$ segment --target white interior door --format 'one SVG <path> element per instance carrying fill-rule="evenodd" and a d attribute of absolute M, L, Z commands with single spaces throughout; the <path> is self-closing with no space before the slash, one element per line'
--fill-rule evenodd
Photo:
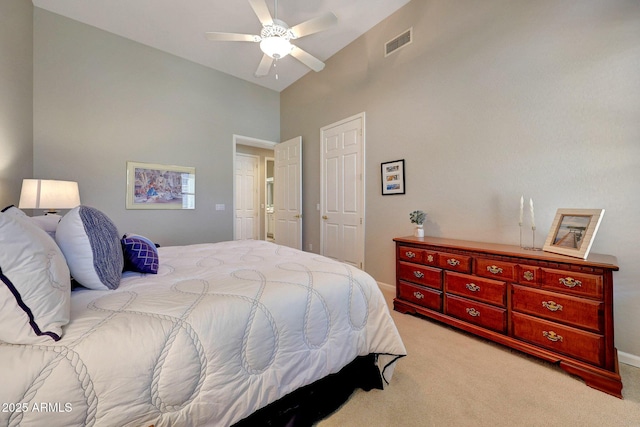
<path fill-rule="evenodd" d="M 302 250 L 302 141 L 300 136 L 276 145 L 274 149 L 275 158 L 274 173 L 274 204 L 275 226 L 275 243 Z"/>
<path fill-rule="evenodd" d="M 364 113 L 325 127 L 321 128 L 321 253 L 326 256 L 353 265 L 359 268 L 364 268 Z"/>
<path fill-rule="evenodd" d="M 258 192 L 259 172 L 259 157 L 250 155 L 241 154 L 237 153 L 235 161 L 235 183 L 236 187 L 235 196 L 235 223 L 236 240 L 254 239 L 258 239 L 259 227 L 259 196 Z"/>

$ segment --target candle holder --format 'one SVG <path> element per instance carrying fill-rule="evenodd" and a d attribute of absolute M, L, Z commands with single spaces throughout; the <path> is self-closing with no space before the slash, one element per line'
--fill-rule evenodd
<path fill-rule="evenodd" d="M 522 238 L 522 222 L 519 222 L 519 232 L 520 237 L 519 242 L 519 246 L 522 250 L 523 249 Z"/>
<path fill-rule="evenodd" d="M 530 247 L 522 247 L 522 243 L 521 244 L 521 248 L 527 250 L 537 251 L 541 251 L 543 249 L 541 248 L 536 248 L 535 245 L 535 233 L 536 227 L 534 226 L 531 227 L 532 231 L 532 246 Z M 521 237 L 522 235 L 522 227 L 520 227 L 521 229 Z M 522 240 L 522 236 L 520 239 Z"/>

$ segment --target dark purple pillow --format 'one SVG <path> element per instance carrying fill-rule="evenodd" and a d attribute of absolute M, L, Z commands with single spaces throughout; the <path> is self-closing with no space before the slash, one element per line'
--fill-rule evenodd
<path fill-rule="evenodd" d="M 158 253 L 155 244 L 145 237 L 131 234 L 127 234 L 121 240 L 124 258 L 124 271 L 131 271 L 143 273 L 157 274 L 159 263 Z"/>

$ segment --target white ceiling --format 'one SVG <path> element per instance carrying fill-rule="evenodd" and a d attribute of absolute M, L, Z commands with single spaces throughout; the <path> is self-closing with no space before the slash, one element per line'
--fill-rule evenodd
<path fill-rule="evenodd" d="M 280 92 L 311 70 L 289 55 L 277 62 L 278 80 L 272 71 L 267 77 L 255 78 L 254 73 L 262 57 L 258 43 L 244 42 L 217 42 L 206 40 L 204 33 L 212 31 L 253 34 L 260 34 L 261 25 L 247 0 L 33 0 L 34 6 L 50 11 L 141 43 Z M 295 40 L 295 44 L 323 62 L 405 4 L 410 0 L 278 0 L 277 17 L 292 26 L 328 12 L 334 13 L 338 19 L 337 25 L 328 30 Z M 271 13 L 275 17 L 274 0 L 267 0 Z"/>

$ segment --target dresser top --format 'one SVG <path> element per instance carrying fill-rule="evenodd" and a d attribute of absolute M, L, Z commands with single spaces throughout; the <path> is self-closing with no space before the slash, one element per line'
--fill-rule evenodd
<path fill-rule="evenodd" d="M 610 269 L 615 271 L 619 270 L 616 257 L 609 255 L 591 253 L 586 260 L 580 258 L 563 255 L 537 250 L 529 250 L 518 247 L 520 246 L 501 244 L 461 240 L 426 236 L 422 238 L 411 236 L 393 238 L 393 240 L 400 243 L 433 245 L 435 246 L 460 250 L 466 250 L 483 253 L 517 257 L 579 265 L 585 265 Z"/>

